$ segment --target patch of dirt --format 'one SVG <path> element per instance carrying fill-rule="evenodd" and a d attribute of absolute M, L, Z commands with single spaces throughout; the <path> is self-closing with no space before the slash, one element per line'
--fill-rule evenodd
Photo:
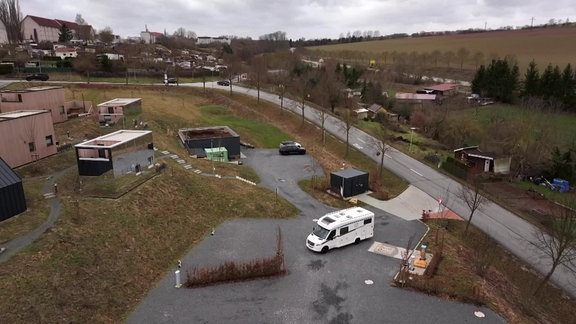
<path fill-rule="evenodd" d="M 553 216 L 558 214 L 562 207 L 559 205 L 543 197 L 538 193 L 534 191 L 526 190 L 517 187 L 513 184 L 508 182 L 491 182 L 484 184 L 484 189 L 488 192 L 492 199 L 494 199 L 506 208 L 513 212 L 532 219 L 539 223 L 549 220 Z"/>

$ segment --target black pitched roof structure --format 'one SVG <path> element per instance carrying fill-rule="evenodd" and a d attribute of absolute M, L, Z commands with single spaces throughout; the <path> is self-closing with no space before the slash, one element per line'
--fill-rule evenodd
<path fill-rule="evenodd" d="M 27 209 L 25 197 L 21 178 L 12 170 L 4 160 L 0 156 L 0 222 L 19 214 L 23 212 Z"/>

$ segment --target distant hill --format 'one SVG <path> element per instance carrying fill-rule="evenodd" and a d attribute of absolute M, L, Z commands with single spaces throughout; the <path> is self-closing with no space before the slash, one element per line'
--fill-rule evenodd
<path fill-rule="evenodd" d="M 358 52 L 358 56 L 367 62 L 371 59 L 377 60 L 377 64 L 391 64 L 392 53 L 409 53 L 413 52 L 430 54 L 437 50 L 443 54 L 449 51 L 456 52 L 463 47 L 471 53 L 462 68 L 476 70 L 476 61 L 471 58 L 477 53 L 483 53 L 483 64 L 489 64 L 492 58 L 511 56 L 517 60 L 522 78 L 529 63 L 534 60 L 540 72 L 544 71 L 548 64 L 558 65 L 562 70 L 569 62 L 574 70 L 576 63 L 576 27 L 548 27 L 528 29 L 493 31 L 435 36 L 421 36 L 340 44 L 310 47 L 308 49 L 336 54 L 335 52 L 347 51 L 349 56 L 353 52 Z M 450 67 L 460 67 L 460 63 L 453 59 Z M 445 62 L 439 59 L 438 66 L 446 66 Z"/>

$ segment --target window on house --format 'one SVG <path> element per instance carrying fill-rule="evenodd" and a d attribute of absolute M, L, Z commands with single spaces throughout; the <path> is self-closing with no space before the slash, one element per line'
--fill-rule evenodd
<path fill-rule="evenodd" d="M 61 115 L 65 114 L 65 108 L 66 107 L 62 106 L 60 108 L 60 113 Z"/>
<path fill-rule="evenodd" d="M 114 107 L 108 107 L 108 113 L 113 114 L 114 112 Z"/>
<path fill-rule="evenodd" d="M 52 146 L 54 144 L 53 141 L 52 135 L 48 135 L 50 136 L 46 136 L 45 138 L 47 146 Z"/>
<path fill-rule="evenodd" d="M 28 142 L 29 147 L 29 151 L 31 152 L 35 152 L 36 150 L 35 144 L 34 142 L 30 142 L 29 144 Z"/>

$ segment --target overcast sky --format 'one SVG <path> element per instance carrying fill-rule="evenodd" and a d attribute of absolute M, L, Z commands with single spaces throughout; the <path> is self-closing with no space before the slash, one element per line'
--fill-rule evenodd
<path fill-rule="evenodd" d="M 23 16 L 30 15 L 53 19 L 74 21 L 77 13 L 97 31 L 109 26 L 114 33 L 122 37 L 137 36 L 147 27 L 149 31 L 173 33 L 181 27 L 200 36 L 232 36 L 257 38 L 262 35 L 280 31 L 286 32 L 287 39 L 300 39 L 335 38 L 357 31 L 378 31 L 381 36 L 396 33 L 413 33 L 423 31 L 438 31 L 474 28 L 494 29 L 505 26 L 517 27 L 546 24 L 551 20 L 576 22 L 576 0 L 557 0 L 552 2 L 541 0 L 137 0 L 21 0 L 19 5 Z"/>

